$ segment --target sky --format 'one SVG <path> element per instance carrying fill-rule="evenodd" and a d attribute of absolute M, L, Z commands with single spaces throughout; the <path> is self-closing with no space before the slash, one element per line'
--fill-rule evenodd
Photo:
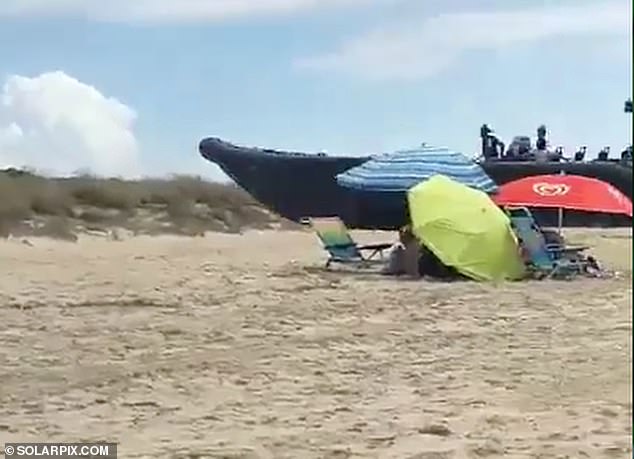
<path fill-rule="evenodd" d="M 632 95 L 632 0 L 108 0 L 1 0 L 0 5 L 0 167 L 28 167 L 48 174 L 65 175 L 80 172 L 126 177 L 193 174 L 212 179 L 226 179 L 217 167 L 201 158 L 196 147 L 203 137 L 214 136 L 242 145 L 344 155 L 388 152 L 425 143 L 452 148 L 471 156 L 478 153 L 480 124 L 488 123 L 507 144 L 514 135 L 534 135 L 538 124 L 547 124 L 552 146 L 562 145 L 570 155 L 578 145 L 587 145 L 592 153 L 609 144 L 615 156 L 632 140 L 632 117 L 623 113 L 623 101 Z"/>

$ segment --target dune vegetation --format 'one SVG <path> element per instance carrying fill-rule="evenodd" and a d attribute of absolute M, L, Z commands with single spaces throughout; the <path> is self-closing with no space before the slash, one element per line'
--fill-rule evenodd
<path fill-rule="evenodd" d="M 245 192 L 235 185 L 211 182 L 193 176 L 176 176 L 164 179 L 149 179 L 135 180 L 107 179 L 84 175 L 67 178 L 47 178 L 25 170 L 7 169 L 0 172 L 0 237 L 45 236 L 73 240 L 81 233 L 102 233 L 116 236 L 117 232 L 126 231 L 136 234 L 155 234 L 168 233 L 193 236 L 201 235 L 208 231 L 229 232 L 239 232 L 247 228 L 272 228 L 289 222 L 281 222 L 279 217 L 266 210 Z"/>

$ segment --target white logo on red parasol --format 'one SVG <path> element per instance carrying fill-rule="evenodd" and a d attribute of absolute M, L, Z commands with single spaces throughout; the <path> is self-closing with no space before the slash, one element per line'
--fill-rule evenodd
<path fill-rule="evenodd" d="M 549 183 L 543 182 L 534 184 L 532 188 L 535 193 L 542 196 L 561 196 L 565 195 L 569 192 L 571 187 L 568 185 L 560 183 Z"/>

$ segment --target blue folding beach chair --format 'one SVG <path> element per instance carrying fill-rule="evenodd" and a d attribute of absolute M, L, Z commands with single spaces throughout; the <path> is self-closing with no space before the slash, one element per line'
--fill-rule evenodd
<path fill-rule="evenodd" d="M 548 244 L 542 231 L 527 208 L 508 208 L 507 212 L 511 221 L 511 225 L 519 241 L 521 246 L 528 256 L 528 270 L 538 278 L 569 277 L 583 272 L 586 267 L 586 261 L 580 254 L 588 248 L 582 246 L 572 247 L 566 247 L 564 243 Z"/>
<path fill-rule="evenodd" d="M 310 218 L 310 224 L 317 234 L 323 245 L 325 250 L 329 253 L 329 257 L 326 263 L 326 269 L 334 262 L 354 265 L 361 267 L 371 264 L 380 260 L 373 259 L 378 255 L 383 259 L 383 251 L 388 249 L 393 245 L 390 243 L 386 243 L 359 245 L 352 239 L 344 223 L 338 217 Z M 369 251 L 369 255 L 364 255 L 364 251 Z"/>

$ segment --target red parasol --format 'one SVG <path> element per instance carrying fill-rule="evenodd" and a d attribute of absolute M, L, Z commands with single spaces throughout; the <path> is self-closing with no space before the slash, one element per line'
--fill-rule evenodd
<path fill-rule="evenodd" d="M 612 185 L 597 179 L 575 175 L 539 175 L 526 177 L 522 179 L 507 183 L 500 187 L 497 194 L 493 198 L 498 205 L 533 207 L 543 207 L 617 214 L 624 214 L 632 217 L 632 203 L 630 199 Z"/>

